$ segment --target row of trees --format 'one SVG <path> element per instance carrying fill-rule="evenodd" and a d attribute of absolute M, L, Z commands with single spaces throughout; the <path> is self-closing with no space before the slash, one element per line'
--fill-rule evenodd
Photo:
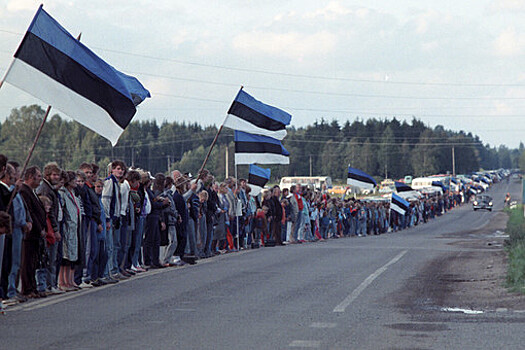
<path fill-rule="evenodd" d="M 511 150 L 504 146 L 492 147 L 483 144 L 479 138 L 469 133 L 446 130 L 441 126 L 431 128 L 415 118 L 409 123 L 392 118 L 347 121 L 342 127 L 337 121 L 328 122 L 322 119 L 306 127 L 290 128 L 284 144 L 290 153 L 290 166 L 272 166 L 272 177 L 277 178 L 288 175 L 327 175 L 337 179 L 345 179 L 348 164 L 377 177 L 399 178 L 405 175 L 419 176 L 439 173 L 452 172 L 452 157 L 454 152 L 456 173 L 467 173 L 481 169 L 510 168 L 518 167 L 524 147 Z M 147 169 L 154 173 L 176 168 L 193 173 L 197 172 L 217 131 L 215 126 L 204 127 L 196 124 L 144 121 L 131 123 L 123 134 L 116 147 L 111 147 L 110 143 L 81 125 L 54 115 L 47 121 L 33 157 L 32 163 L 42 165 L 51 160 L 56 161 L 64 168 L 74 169 L 83 161 L 95 162 L 105 167 L 111 159 L 121 159 L 130 165 Z M 10 158 L 23 162 L 44 114 L 44 109 L 35 105 L 12 109 L 11 115 L 0 125 L 0 149 Z M 225 175 L 227 165 L 229 174 L 234 174 L 233 157 L 233 131 L 227 130 L 222 132 L 206 166 L 220 178 Z M 246 176 L 246 166 L 239 168 L 239 175 Z"/>

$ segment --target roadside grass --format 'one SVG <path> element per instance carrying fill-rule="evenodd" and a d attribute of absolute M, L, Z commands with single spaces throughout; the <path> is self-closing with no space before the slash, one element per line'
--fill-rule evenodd
<path fill-rule="evenodd" d="M 506 281 L 506 285 L 511 291 L 525 294 L 525 219 L 523 215 L 523 206 L 521 205 L 511 209 L 504 209 L 509 215 L 509 219 L 507 224 L 506 233 L 510 236 L 507 242 L 508 264 L 508 268 Z"/>

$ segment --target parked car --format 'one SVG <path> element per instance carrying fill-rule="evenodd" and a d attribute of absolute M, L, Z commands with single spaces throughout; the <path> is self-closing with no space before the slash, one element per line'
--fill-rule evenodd
<path fill-rule="evenodd" d="M 491 197 L 487 195 L 477 195 L 474 200 L 473 203 L 473 207 L 474 211 L 478 210 L 479 209 L 485 209 L 491 211 L 493 206 L 492 197 Z"/>

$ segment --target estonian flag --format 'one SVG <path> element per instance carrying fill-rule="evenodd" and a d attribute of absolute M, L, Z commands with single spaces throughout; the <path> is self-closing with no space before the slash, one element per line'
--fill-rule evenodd
<path fill-rule="evenodd" d="M 232 129 L 243 131 L 248 133 L 262 135 L 281 140 L 286 136 L 286 132 L 285 127 L 290 124 L 291 119 L 291 115 L 284 111 L 275 107 L 263 103 L 257 100 L 241 89 L 232 104 L 223 125 Z"/>
<path fill-rule="evenodd" d="M 235 162 L 237 165 L 242 164 L 250 164 L 254 163 L 265 164 L 289 164 L 289 153 L 282 145 L 280 141 L 266 136 L 251 134 L 236 130 L 234 133 L 235 149 Z"/>
<path fill-rule="evenodd" d="M 391 201 L 391 205 L 390 208 L 395 211 L 402 215 L 406 215 L 405 214 L 408 210 L 410 205 L 409 202 L 404 199 L 395 193 L 392 193 Z"/>
<path fill-rule="evenodd" d="M 5 81 L 33 95 L 104 137 L 114 145 L 135 114 L 137 105 L 151 95 L 137 79 L 120 72 L 105 62 L 69 33 L 40 6 L 14 57 L 12 64 L 6 74 Z"/>
<path fill-rule="evenodd" d="M 440 187 L 444 193 L 445 191 L 446 193 L 447 187 L 440 181 L 432 181 L 432 184 L 430 184 L 434 187 Z"/>
<path fill-rule="evenodd" d="M 406 184 L 401 182 L 395 181 L 395 186 L 396 192 L 402 192 L 413 191 L 413 190 L 410 186 Z"/>
<path fill-rule="evenodd" d="M 371 190 L 377 185 L 376 181 L 369 175 L 362 171 L 351 167 L 348 167 L 348 173 L 347 184 L 350 185 Z"/>
<path fill-rule="evenodd" d="M 259 194 L 269 180 L 271 173 L 271 169 L 265 169 L 257 166 L 251 163 L 249 170 L 248 183 L 251 189 L 251 195 L 256 196 Z"/>

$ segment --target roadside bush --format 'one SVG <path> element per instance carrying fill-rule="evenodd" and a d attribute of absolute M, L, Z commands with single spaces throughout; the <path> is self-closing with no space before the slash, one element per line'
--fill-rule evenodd
<path fill-rule="evenodd" d="M 506 210 L 509 215 L 509 219 L 507 223 L 506 233 L 509 235 L 509 242 L 511 247 L 516 244 L 522 241 L 525 241 L 525 219 L 523 215 L 523 206 L 520 205 L 514 209 L 508 209 Z"/>
<path fill-rule="evenodd" d="M 509 248 L 509 262 L 507 274 L 507 285 L 512 291 L 524 293 L 525 291 L 525 242 L 520 242 Z"/>

